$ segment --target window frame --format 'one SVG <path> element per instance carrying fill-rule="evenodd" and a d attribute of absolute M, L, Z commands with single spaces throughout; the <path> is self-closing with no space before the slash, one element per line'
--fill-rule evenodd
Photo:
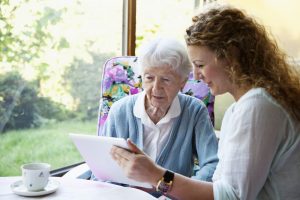
<path fill-rule="evenodd" d="M 135 56 L 136 40 L 136 0 L 123 0 L 123 20 L 122 39 L 122 54 L 124 55 L 131 56 Z"/>

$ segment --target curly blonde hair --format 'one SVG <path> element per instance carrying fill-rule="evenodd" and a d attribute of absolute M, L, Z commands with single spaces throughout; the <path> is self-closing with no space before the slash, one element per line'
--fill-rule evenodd
<path fill-rule="evenodd" d="M 231 63 L 226 70 L 231 81 L 239 86 L 254 87 L 262 87 L 270 94 L 290 113 L 292 117 L 300 121 L 300 72 L 294 67 L 289 64 L 287 55 L 280 50 L 276 42 L 266 30 L 263 26 L 259 24 L 256 20 L 248 16 L 241 10 L 227 6 L 218 6 L 210 9 L 193 18 L 193 24 L 186 30 L 187 34 L 185 37 L 187 45 L 193 45 L 206 46 L 216 53 L 218 59 L 227 59 Z"/>

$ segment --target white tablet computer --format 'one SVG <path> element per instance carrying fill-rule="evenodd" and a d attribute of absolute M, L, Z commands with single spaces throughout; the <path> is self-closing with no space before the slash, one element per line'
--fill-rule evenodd
<path fill-rule="evenodd" d="M 127 143 L 125 139 L 121 138 L 108 137 L 102 136 L 89 135 L 79 134 L 74 134 L 70 133 L 70 137 L 79 151 L 81 155 L 93 173 L 99 180 L 116 182 L 130 185 L 149 188 L 153 187 L 149 184 L 140 182 L 127 178 L 122 170 L 118 165 L 116 161 L 113 160 L 110 154 L 110 151 L 113 145 L 119 146 L 123 148 L 128 149 Z"/>

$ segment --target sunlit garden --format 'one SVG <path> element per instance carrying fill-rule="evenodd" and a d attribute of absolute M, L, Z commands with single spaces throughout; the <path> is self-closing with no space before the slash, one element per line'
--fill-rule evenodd
<path fill-rule="evenodd" d="M 101 2 L 93 1 L 72 1 L 48 0 L 42 1 L 34 0 L 8 1 L 10 0 L 0 1 L 0 47 L 1 51 L 0 62 L 0 176 L 19 175 L 20 171 L 20 165 L 29 162 L 47 162 L 51 164 L 53 169 L 83 161 L 68 136 L 69 132 L 92 134 L 96 134 L 100 90 L 101 72 L 101 67 L 107 58 L 120 54 L 121 36 L 120 22 L 112 27 L 110 31 L 97 28 L 103 26 L 108 26 L 110 22 L 97 20 L 110 12 L 115 13 L 120 12 L 121 18 L 121 4 L 117 7 L 115 3 L 108 3 L 101 13 Z M 107 39 L 113 30 L 119 38 Z"/>

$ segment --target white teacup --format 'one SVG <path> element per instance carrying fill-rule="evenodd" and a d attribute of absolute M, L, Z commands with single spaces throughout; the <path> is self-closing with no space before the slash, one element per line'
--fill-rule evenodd
<path fill-rule="evenodd" d="M 38 191 L 42 190 L 47 186 L 49 178 L 50 169 L 51 165 L 46 163 L 28 163 L 30 164 L 25 164 L 21 166 L 23 182 L 24 186 L 29 190 L 27 191 Z"/>

